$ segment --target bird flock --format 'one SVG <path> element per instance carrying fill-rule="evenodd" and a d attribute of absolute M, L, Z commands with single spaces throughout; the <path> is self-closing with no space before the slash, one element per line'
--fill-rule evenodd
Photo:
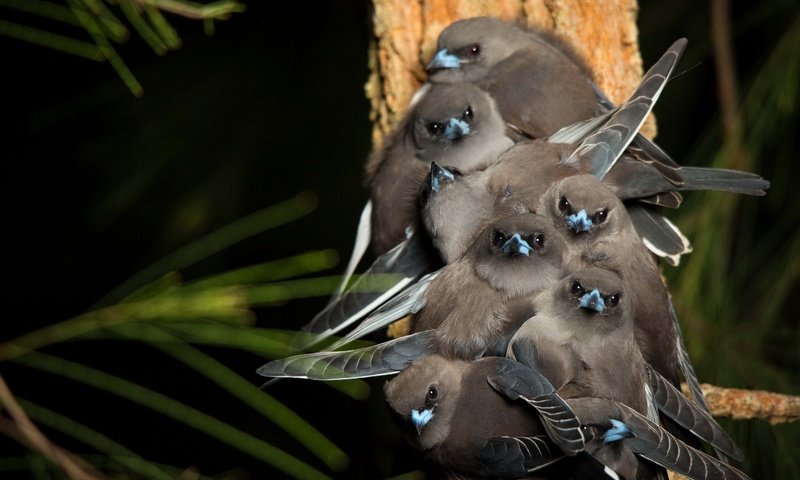
<path fill-rule="evenodd" d="M 590 70 L 565 40 L 554 35 L 485 16 L 454 22 L 440 33 L 436 54 L 427 66 L 428 78 L 401 121 L 366 162 L 370 199 L 362 214 L 353 255 L 341 287 L 295 342 L 299 354 L 270 362 L 257 370 L 263 377 L 326 380 L 391 376 L 384 389 L 387 404 L 404 428 L 406 438 L 444 478 L 666 478 L 667 469 L 694 479 L 749 478 L 728 462 L 743 459 L 740 450 L 710 414 L 686 349 L 668 290 L 660 275 L 660 261 L 675 265 L 691 250 L 690 241 L 662 213 L 680 206 L 684 191 L 713 190 L 763 196 L 770 183 L 756 174 L 734 170 L 680 166 L 658 146 L 638 133 L 674 70 L 688 42 L 678 39 L 649 70 L 625 104 L 614 106 L 594 82 Z M 402 319 L 409 322 L 408 334 L 361 349 L 347 345 Z M 375 262 L 354 281 L 350 278 L 368 248 L 375 256 Z M 681 381 L 688 384 L 690 395 L 680 392 Z"/>

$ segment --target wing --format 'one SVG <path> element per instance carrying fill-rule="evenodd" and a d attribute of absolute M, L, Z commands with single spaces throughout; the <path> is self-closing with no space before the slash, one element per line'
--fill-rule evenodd
<path fill-rule="evenodd" d="M 366 272 L 336 301 L 328 306 L 303 327 L 303 331 L 317 334 L 311 343 L 298 343 L 294 346 L 299 350 L 303 350 L 355 323 L 418 279 L 430 269 L 429 260 L 424 243 L 419 234 L 412 232 L 406 240 L 378 258 Z M 306 334 L 302 338 L 309 338 Z"/>
<path fill-rule="evenodd" d="M 371 234 L 371 228 L 372 202 L 368 200 L 362 211 L 352 252 L 346 269 L 344 273 L 340 284 L 329 302 L 328 306 L 340 299 L 345 289 L 369 245 Z"/>
<path fill-rule="evenodd" d="M 337 352 L 321 352 L 298 355 L 269 362 L 256 370 L 259 375 L 275 378 L 299 378 L 329 381 L 371 377 L 395 374 L 404 369 L 413 361 L 421 357 L 434 353 L 433 331 L 426 331 L 360 349 Z"/>
<path fill-rule="evenodd" d="M 749 479 L 747 475 L 735 468 L 685 444 L 673 436 L 662 427 L 654 423 L 625 405 L 617 404 L 622 414 L 622 420 L 633 436 L 622 440 L 623 444 L 637 455 L 670 470 L 690 478 L 699 480 L 714 479 Z"/>
<path fill-rule="evenodd" d="M 545 467 L 566 456 L 549 437 L 544 435 L 531 437 L 498 437 L 489 439 L 480 451 L 479 456 L 483 469 L 484 476 L 494 478 L 519 478 Z"/>
<path fill-rule="evenodd" d="M 479 454 L 484 476 L 492 478 L 520 478 L 548 467 L 547 472 L 558 476 L 552 478 L 578 478 L 588 480 L 621 480 L 619 474 L 584 451 L 573 457 L 568 458 L 548 436 L 535 436 L 533 437 L 496 437 L 487 441 Z M 547 479 L 552 476 L 541 472 Z"/>
<path fill-rule="evenodd" d="M 564 163 L 583 163 L 588 161 L 591 165 L 591 172 L 598 178 L 602 180 L 634 138 L 657 100 L 686 45 L 686 39 L 680 39 L 674 43 L 648 71 L 628 101 L 619 108 L 602 128 L 584 140 L 575 151 Z"/>
<path fill-rule="evenodd" d="M 694 167 L 681 167 L 681 174 L 685 180 L 685 184 L 677 189 L 682 190 L 717 190 L 756 196 L 764 196 L 766 191 L 770 186 L 770 182 L 753 173 L 729 169 Z"/>
<path fill-rule="evenodd" d="M 672 222 L 652 208 L 636 203 L 626 203 L 626 209 L 637 233 L 649 250 L 656 255 L 663 258 L 674 267 L 679 264 L 681 256 L 692 251 L 689 241 Z"/>
<path fill-rule="evenodd" d="M 564 400 L 558 395 L 550 382 L 537 371 L 518 362 L 507 358 L 497 358 L 497 373 L 487 378 L 491 386 L 511 400 L 516 400 L 520 399 L 533 406 L 540 415 L 550 438 L 568 455 L 574 455 L 584 450 L 586 440 L 577 418 Z"/>
<path fill-rule="evenodd" d="M 353 330 L 345 336 L 331 345 L 328 349 L 335 350 L 356 339 L 361 338 L 390 324 L 408 315 L 417 313 L 425 304 L 425 294 L 432 281 L 438 276 L 440 271 L 436 271 L 426 275 L 389 300 L 366 318 Z"/>
<path fill-rule="evenodd" d="M 594 439 L 601 442 L 594 442 L 592 446 L 598 449 L 610 448 L 617 445 L 629 450 L 636 455 L 689 478 L 698 480 L 715 479 L 748 479 L 749 477 L 737 469 L 698 450 L 687 445 L 673 436 L 663 428 L 626 405 L 611 400 L 598 398 L 575 398 L 568 401 L 571 407 L 586 428 L 594 433 Z M 593 450 L 591 454 L 599 454 L 599 450 Z"/>
<path fill-rule="evenodd" d="M 653 392 L 656 404 L 661 412 L 692 433 L 699 438 L 709 443 L 717 450 L 738 460 L 742 460 L 742 453 L 727 434 L 708 412 L 703 410 L 687 398 L 664 378 L 648 366 L 647 370 L 648 380 Z"/>

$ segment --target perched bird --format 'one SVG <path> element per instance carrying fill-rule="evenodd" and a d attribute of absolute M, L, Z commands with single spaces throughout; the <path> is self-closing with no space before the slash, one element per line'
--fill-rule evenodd
<path fill-rule="evenodd" d="M 470 359 L 486 354 L 503 336 L 514 329 L 533 313 L 530 306 L 530 299 L 559 279 L 571 267 L 564 263 L 567 253 L 564 241 L 546 219 L 534 214 L 521 214 L 502 218 L 489 225 L 473 242 L 466 254 L 429 277 L 430 281 L 424 281 L 404 291 L 370 316 L 353 332 L 334 344 L 332 349 L 384 326 L 409 314 L 413 314 L 411 332 L 432 330 L 438 339 L 439 351 L 457 358 Z"/>
<path fill-rule="evenodd" d="M 417 224 L 417 197 L 432 162 L 453 166 L 463 171 L 482 169 L 494 162 L 501 153 L 514 144 L 506 135 L 505 125 L 497 110 L 495 103 L 485 92 L 470 84 L 432 86 L 424 97 L 416 104 L 387 138 L 381 148 L 368 159 L 366 173 L 372 207 L 371 227 L 373 233 L 371 245 L 374 253 L 380 255 L 403 241 L 407 227 Z"/>
<path fill-rule="evenodd" d="M 588 268 L 566 276 L 533 300 L 534 315 L 523 324 L 510 340 L 507 350 L 507 356 L 534 367 L 550 381 L 564 398 L 599 397 L 620 401 L 644 414 L 656 410 L 647 402 L 645 362 L 634 337 L 634 304 L 629 285 L 615 272 L 598 268 Z M 620 365 L 625 365 L 625 373 L 620 373 Z"/>
<path fill-rule="evenodd" d="M 385 384 L 384 391 L 388 405 L 398 418 L 410 444 L 443 469 L 447 478 L 520 478 L 519 471 L 507 468 L 511 461 L 501 451 L 492 449 L 491 438 L 503 436 L 536 436 L 540 448 L 536 470 L 544 478 L 572 478 L 571 472 L 577 470 L 576 464 L 580 464 L 581 478 L 606 479 L 610 477 L 603 466 L 587 455 L 579 455 L 584 450 L 586 440 L 578 422 L 565 402 L 559 397 L 546 379 L 531 369 L 527 369 L 530 391 L 536 391 L 538 415 L 518 402 L 510 401 L 493 390 L 487 383 L 487 377 L 493 377 L 519 364 L 500 357 L 487 357 L 470 362 L 433 355 L 416 361 L 399 375 Z M 573 458 L 571 463 L 555 462 L 565 457 L 565 451 L 558 445 L 563 445 Z"/>
<path fill-rule="evenodd" d="M 637 277 L 631 278 L 606 269 L 591 267 L 565 277 L 555 286 L 536 297 L 533 308 L 536 313 L 513 334 L 508 345 L 507 356 L 533 367 L 548 379 L 565 399 L 585 397 L 605 398 L 623 403 L 654 421 L 659 422 L 659 411 L 689 432 L 684 435 L 689 439 L 693 436 L 706 441 L 723 454 L 741 458 L 741 453 L 707 411 L 691 402 L 648 364 L 642 353 L 637 319 L 638 301 L 649 301 L 647 297 L 634 294 L 645 282 Z M 526 397 L 525 393 L 512 390 L 508 384 L 500 384 L 501 378 L 489 382 L 511 398 Z M 624 373 L 620 372 L 620 365 L 624 365 Z"/>
<path fill-rule="evenodd" d="M 563 263 L 567 253 L 563 239 L 548 219 L 534 214 L 521 214 L 500 219 L 488 226 L 475 240 L 466 255 L 431 275 L 426 280 L 406 289 L 364 321 L 355 331 L 330 347 L 334 349 L 356 338 L 383 327 L 409 314 L 413 314 L 412 332 L 431 331 L 438 346 L 437 351 L 459 358 L 472 359 L 483 355 L 505 335 L 532 314 L 527 305 L 531 298 L 563 276 L 563 271 L 570 268 Z"/>
<path fill-rule="evenodd" d="M 431 275 L 430 280 L 408 289 L 368 318 L 356 333 L 331 346 L 332 350 L 359 336 L 383 327 L 410 313 L 414 315 L 412 331 L 418 334 L 374 347 L 345 352 L 323 352 L 299 355 L 272 361 L 257 370 L 260 375 L 271 377 L 315 378 L 328 380 L 389 374 L 402 369 L 411 357 L 402 356 L 408 353 L 421 356 L 436 352 L 455 358 L 470 360 L 496 350 L 496 344 L 500 343 L 533 313 L 530 304 L 532 298 L 563 276 L 563 271 L 570 268 L 563 263 L 567 253 L 564 241 L 548 219 L 534 214 L 522 214 L 501 219 L 490 225 L 474 242 L 468 254 Z M 391 359 L 382 358 L 389 351 Z"/>

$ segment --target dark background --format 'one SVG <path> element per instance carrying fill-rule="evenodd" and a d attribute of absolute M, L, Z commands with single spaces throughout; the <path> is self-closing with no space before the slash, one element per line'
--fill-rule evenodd
<path fill-rule="evenodd" d="M 5 340 L 89 310 L 97 300 L 139 270 L 190 241 L 261 208 L 310 189 L 318 196 L 319 206 L 310 216 L 240 243 L 180 272 L 188 279 L 315 249 L 333 248 L 346 260 L 366 193 L 362 183 L 362 166 L 370 148 L 369 106 L 362 89 L 366 80 L 370 14 L 368 2 L 250 2 L 246 12 L 218 24 L 214 37 L 205 36 L 199 23 L 170 17 L 185 43 L 181 49 L 159 58 L 136 36 L 118 50 L 146 90 L 142 98 L 134 98 L 110 67 L 1 37 L 3 108 L 3 175 L 6 305 L 1 337 Z M 230 473 L 249 478 L 279 478 L 269 466 L 175 422 L 107 394 L 18 365 L 3 362 L 0 371 L 17 395 L 36 399 L 102 431 L 151 460 L 198 469 L 209 476 Z M 642 1 L 640 11 L 640 42 L 646 68 L 678 37 L 687 36 L 690 44 L 679 68 L 690 70 L 670 84 L 655 109 L 659 124 L 659 143 L 681 163 L 713 128 L 718 117 L 707 5 L 688 1 L 668 2 Z M 128 342 L 74 342 L 45 350 L 139 381 L 244 428 L 325 471 L 323 466 L 294 441 L 220 389 L 154 349 Z M 297 381 L 282 382 L 269 389 L 348 452 L 352 463 L 340 478 L 376 478 L 413 469 L 411 464 L 394 461 L 394 452 L 402 443 L 384 408 L 378 379 L 368 402 L 355 402 L 323 385 Z M 797 21 L 797 6 L 791 2 L 771 1 L 754 6 L 734 1 L 732 15 L 739 80 L 745 85 L 786 30 Z M 322 297 L 257 311 L 259 326 L 297 328 L 325 305 Z M 255 370 L 265 359 L 233 350 L 205 350 L 256 384 Z M 779 188 L 771 204 L 786 204 L 786 215 L 796 216 L 798 201 Z M 753 477 L 770 477 L 772 459 L 762 458 L 747 464 Z M 0 437 L 0 451 L 22 455 L 24 449 Z M 796 337 L 796 313 L 790 319 L 786 349 Z M 761 174 L 767 175 L 782 170 L 765 158 Z M 777 354 L 775 364 L 790 371 L 798 366 Z M 70 448 L 70 441 L 53 433 L 53 439 Z M 711 368 L 725 368 L 723 358 Z"/>

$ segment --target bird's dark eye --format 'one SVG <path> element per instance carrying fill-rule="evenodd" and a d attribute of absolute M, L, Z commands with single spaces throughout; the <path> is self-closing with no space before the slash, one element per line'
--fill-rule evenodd
<path fill-rule="evenodd" d="M 440 122 L 431 122 L 426 125 L 426 128 L 428 132 L 432 135 L 437 136 L 435 135 L 440 135 L 444 132 L 445 128 L 443 124 Z"/>
<path fill-rule="evenodd" d="M 470 55 L 474 56 L 478 56 L 481 52 L 481 48 L 479 44 L 474 44 L 469 47 L 469 51 Z"/>
<path fill-rule="evenodd" d="M 611 307 L 617 306 L 622 295 L 619 293 L 615 293 L 610 295 L 605 298 L 605 304 Z"/>
<path fill-rule="evenodd" d="M 540 234 L 536 234 L 533 238 L 533 242 L 532 246 L 534 249 L 539 250 L 543 249 L 545 245 L 545 238 L 544 234 L 538 233 Z"/>
<path fill-rule="evenodd" d="M 468 106 L 464 112 L 462 116 L 462 119 L 468 120 L 472 120 L 474 116 L 471 106 Z"/>
<path fill-rule="evenodd" d="M 605 222 L 607 218 L 608 214 L 608 209 L 603 208 L 605 209 L 598 210 L 593 216 L 593 221 L 597 224 L 601 224 Z"/>
<path fill-rule="evenodd" d="M 495 230 L 492 235 L 492 243 L 497 246 L 499 247 L 503 245 L 504 244 L 506 240 L 506 236 L 502 233 L 496 230 Z"/>
<path fill-rule="evenodd" d="M 559 201 L 558 206 L 559 211 L 560 211 L 565 214 L 570 214 L 572 213 L 572 209 L 571 205 L 567 199 L 565 198 L 567 197 L 561 197 Z"/>
<path fill-rule="evenodd" d="M 427 397 L 426 397 L 428 401 L 434 401 L 438 399 L 439 395 L 439 393 L 437 387 L 433 385 L 430 385 L 427 393 Z"/>
<path fill-rule="evenodd" d="M 585 291 L 584 287 L 578 282 L 577 281 L 573 281 L 570 286 L 570 291 L 572 295 L 577 296 L 582 296 Z"/>

